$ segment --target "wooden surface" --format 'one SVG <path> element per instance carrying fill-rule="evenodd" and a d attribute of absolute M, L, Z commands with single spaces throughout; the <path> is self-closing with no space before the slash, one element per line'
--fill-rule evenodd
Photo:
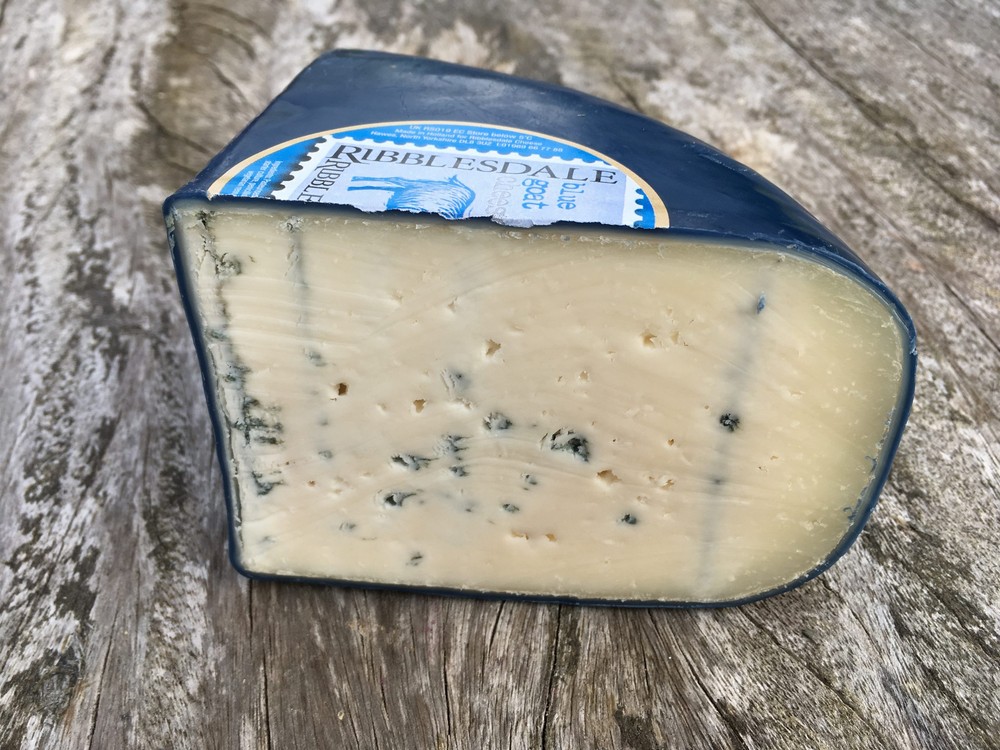
<path fill-rule="evenodd" d="M 842 0 L 804 5 L 794 0 L 517 2 L 511 1 L 302 0 L 282 5 L 261 0 L 195 2 L 0 0 L 0 368 L 0 603 L 0 748 L 590 748 L 945 749 L 1000 748 L 1000 136 L 1000 5 L 969 0 Z M 247 582 L 230 569 L 224 551 L 225 517 L 206 409 L 159 218 L 159 201 L 188 179 L 315 55 L 336 45 L 411 52 L 562 82 L 659 117 L 735 155 L 796 196 L 867 259 L 913 313 L 921 339 L 916 406 L 883 500 L 859 543 L 832 571 L 797 591 L 754 605 L 718 611 L 636 611 L 476 601 Z"/>

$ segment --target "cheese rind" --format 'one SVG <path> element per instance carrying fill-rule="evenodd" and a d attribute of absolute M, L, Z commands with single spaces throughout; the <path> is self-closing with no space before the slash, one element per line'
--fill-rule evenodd
<path fill-rule="evenodd" d="M 744 599 L 787 586 L 823 565 L 855 531 L 874 494 L 904 389 L 905 332 L 886 301 L 840 270 L 784 248 L 674 240 L 660 235 L 588 228 L 512 230 L 492 225 L 302 211 L 287 206 L 215 208 L 194 202 L 175 206 L 174 221 L 186 284 L 196 303 L 195 319 L 205 345 L 234 500 L 237 556 L 244 571 L 259 574 L 593 600 L 718 603 Z"/>

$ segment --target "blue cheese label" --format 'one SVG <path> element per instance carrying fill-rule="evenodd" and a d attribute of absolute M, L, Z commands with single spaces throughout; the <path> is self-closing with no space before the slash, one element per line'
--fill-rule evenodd
<path fill-rule="evenodd" d="M 513 226 L 525 227 L 560 222 L 594 223 L 642 228 L 669 227 L 667 208 L 645 181 L 618 162 L 578 144 L 526 130 L 459 122 L 405 122 L 368 125 L 321 133 L 279 144 L 236 165 L 212 185 L 208 197 L 224 196 L 352 206 L 365 212 L 398 211 L 436 214 L 450 220 L 480 217 Z"/>

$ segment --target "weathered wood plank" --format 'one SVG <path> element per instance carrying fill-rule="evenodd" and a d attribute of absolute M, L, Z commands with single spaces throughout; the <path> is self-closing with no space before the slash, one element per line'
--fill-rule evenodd
<path fill-rule="evenodd" d="M 262 0 L 163 4 L 104 0 L 70 10 L 49 0 L 0 2 L 0 172 L 13 176 L 0 199 L 0 366 L 6 378 L 0 397 L 0 551 L 0 747 L 266 747 L 1000 748 L 1000 448 L 1000 241 L 998 12 L 991 4 L 844 0 L 805 8 L 784 0 L 620 4 L 604 0 L 552 3 L 350 1 L 275 6 Z M 369 47 L 428 55 L 569 84 L 658 116 L 729 151 L 789 190 L 865 256 L 913 312 L 922 341 L 916 408 L 882 504 L 855 549 L 829 573 L 798 591 L 740 609 L 692 612 L 635 611 L 487 602 L 244 581 L 230 569 L 223 548 L 225 517 L 200 385 L 163 238 L 157 203 L 190 176 L 318 52 L 334 46 Z"/>

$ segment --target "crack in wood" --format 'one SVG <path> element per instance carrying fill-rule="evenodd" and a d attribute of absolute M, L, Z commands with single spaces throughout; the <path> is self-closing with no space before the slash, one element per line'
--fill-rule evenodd
<path fill-rule="evenodd" d="M 629 106 L 636 111 L 642 114 L 647 114 L 645 109 L 633 90 L 628 86 L 624 82 L 619 75 L 613 68 L 609 68 L 609 78 L 616 88 L 622 95 Z"/>
<path fill-rule="evenodd" d="M 869 643 L 875 646 L 883 642 L 879 639 L 872 634 L 867 625 L 857 612 L 850 605 L 850 604 L 838 590 L 831 586 L 827 576 L 821 576 L 816 579 L 828 593 L 840 603 L 842 608 L 864 633 Z"/>
<path fill-rule="evenodd" d="M 865 119 L 876 128 L 885 129 L 886 124 L 872 105 L 859 94 L 808 55 L 802 47 L 794 42 L 757 4 L 754 0 L 743 0 L 746 4 L 777 37 L 782 42 L 811 69 L 822 79 L 845 96 Z M 1000 231 L 1000 221 L 927 170 L 926 164 L 947 173 L 947 167 L 929 157 L 926 151 L 914 146 L 900 133 L 894 129 L 890 129 L 891 134 L 913 156 L 912 163 L 926 179 L 960 206 L 977 216 L 989 230 L 996 232 Z"/>
<path fill-rule="evenodd" d="M 94 707 L 91 713 L 91 717 L 88 734 L 89 738 L 88 749 L 93 750 L 96 737 L 96 730 L 98 718 L 100 712 L 101 700 L 103 694 L 105 677 L 107 673 L 107 667 L 114 640 L 118 618 L 118 611 L 117 607 L 113 616 L 103 660 L 97 678 L 97 688 L 95 694 Z"/>
<path fill-rule="evenodd" d="M 369 671 L 369 679 L 377 680 L 382 709 L 383 720 L 387 723 L 389 719 L 388 704 L 385 692 L 384 677 L 382 671 L 376 664 L 373 648 L 364 632 L 358 630 L 367 659 Z M 373 612 L 370 595 L 368 591 L 362 589 L 360 598 L 364 603 L 366 612 L 369 616 L 362 618 L 362 622 L 366 620 L 378 622 L 376 618 L 370 616 Z M 375 714 L 372 710 L 369 715 L 372 732 L 372 741 L 376 750 L 379 748 L 379 732 L 375 723 Z"/>
<path fill-rule="evenodd" d="M 121 11 L 115 8 L 115 17 L 111 25 L 113 30 L 111 39 L 107 44 L 104 52 L 100 57 L 100 64 L 88 85 L 81 90 L 80 103 L 85 102 L 90 99 L 95 99 L 99 98 L 100 87 L 104 84 L 111 69 L 114 57 L 119 49 L 121 29 L 120 21 L 121 17 Z"/>
<path fill-rule="evenodd" d="M 886 24 L 891 28 L 921 53 L 952 72 L 955 76 L 971 84 L 982 85 L 983 82 L 971 76 L 961 67 L 955 64 L 953 60 L 942 56 L 933 51 L 907 28 L 907 23 L 894 23 L 890 21 Z M 971 91 L 966 90 L 965 94 L 973 98 L 978 95 Z M 877 10 L 877 5 L 873 3 L 873 8 Z"/>
<path fill-rule="evenodd" d="M 974 616 L 977 622 L 984 626 L 984 630 L 988 627 L 989 619 L 985 614 L 964 603 L 966 611 L 965 616 L 960 612 L 956 610 L 954 602 L 949 600 L 954 598 L 955 594 L 946 594 L 941 591 L 927 586 L 928 592 L 953 619 L 954 623 L 968 639 L 964 644 L 980 651 L 985 660 L 993 662 L 1000 663 L 1000 652 L 982 640 L 982 634 L 971 631 L 966 623 L 970 613 L 975 612 Z"/>
<path fill-rule="evenodd" d="M 496 614 L 493 620 L 487 649 L 484 652 L 484 657 L 493 651 L 493 648 L 498 626 L 504 609 L 505 601 L 500 601 L 497 606 Z"/>
<path fill-rule="evenodd" d="M 190 4 L 194 7 L 212 12 L 250 27 L 259 35 L 266 38 L 270 38 L 272 32 L 250 16 L 244 16 L 229 8 L 210 3 L 200 2 Z"/>
<path fill-rule="evenodd" d="M 268 672 L 268 662 L 266 643 L 262 651 L 262 665 L 264 705 L 264 723 L 266 746 L 268 750 L 272 750 L 272 723 L 270 705 L 271 705 L 270 688 L 270 682 Z"/>
<path fill-rule="evenodd" d="M 557 661 L 559 653 L 559 642 L 563 605 L 556 605 L 556 617 L 551 649 L 552 654 L 551 658 L 547 683 L 546 700 L 543 710 L 541 732 L 541 750 L 546 750 L 550 747 L 551 713 L 554 697 Z"/>
<path fill-rule="evenodd" d="M 891 747 L 889 740 L 872 722 L 871 718 L 865 714 L 860 706 L 850 699 L 845 691 L 835 685 L 832 677 L 824 673 L 817 667 L 790 649 L 768 628 L 754 618 L 749 611 L 743 611 L 743 616 L 750 622 L 763 634 L 785 655 L 793 661 L 799 664 L 822 684 L 849 712 L 857 717 L 861 722 L 879 741 L 881 747 Z"/>
<path fill-rule="evenodd" d="M 227 29 L 208 22 L 202 21 L 200 24 L 201 28 L 205 29 L 215 34 L 243 50 L 252 63 L 256 59 L 256 54 L 251 44 L 241 37 Z"/>
<path fill-rule="evenodd" d="M 682 652 L 694 685 L 698 688 L 721 721 L 727 732 L 732 746 L 740 750 L 751 750 L 741 735 L 745 729 L 741 721 L 737 721 L 733 713 L 716 698 L 702 679 L 698 670 L 687 653 Z"/>
<path fill-rule="evenodd" d="M 210 56 L 206 55 L 200 50 L 185 41 L 177 42 L 178 47 L 189 51 L 199 58 L 201 64 L 212 72 L 225 90 L 235 95 L 239 101 L 240 105 L 249 111 L 256 109 L 249 99 L 231 78 L 223 72 L 219 66 Z"/>
<path fill-rule="evenodd" d="M 953 287 L 946 278 L 942 277 L 941 282 L 945 290 L 952 296 L 955 303 L 966 313 L 973 324 L 984 338 L 998 355 L 1000 355 L 1000 342 L 994 338 L 994 334 L 990 333 L 975 311 L 971 307 L 966 299 L 956 290 Z"/>
<path fill-rule="evenodd" d="M 211 156 L 212 152 L 208 147 L 179 133 L 170 130 L 160 121 L 145 102 L 138 98 L 135 103 L 136 108 L 141 112 L 148 122 L 159 135 L 163 137 L 174 141 L 180 143 L 205 156 Z M 171 162 L 172 165 L 177 166 L 175 162 Z"/>
<path fill-rule="evenodd" d="M 997 727 L 968 709 L 966 702 L 960 699 L 944 681 L 934 668 L 925 664 L 921 664 L 921 671 L 961 716 L 967 720 L 970 725 L 976 729 L 979 735 L 977 739 L 983 743 L 982 750 L 997 750 L 1000 746 L 1000 739 L 997 734 Z M 960 745 L 954 743 L 955 750 L 962 750 L 975 746 L 966 744 Z M 966 741 L 973 738 L 966 738 Z"/>
<path fill-rule="evenodd" d="M 449 680 L 448 671 L 449 661 L 448 638 L 447 631 L 442 639 L 442 667 L 443 689 L 445 706 L 447 733 L 448 737 L 452 737 L 455 735 L 452 722 L 452 700 L 449 687 Z"/>

